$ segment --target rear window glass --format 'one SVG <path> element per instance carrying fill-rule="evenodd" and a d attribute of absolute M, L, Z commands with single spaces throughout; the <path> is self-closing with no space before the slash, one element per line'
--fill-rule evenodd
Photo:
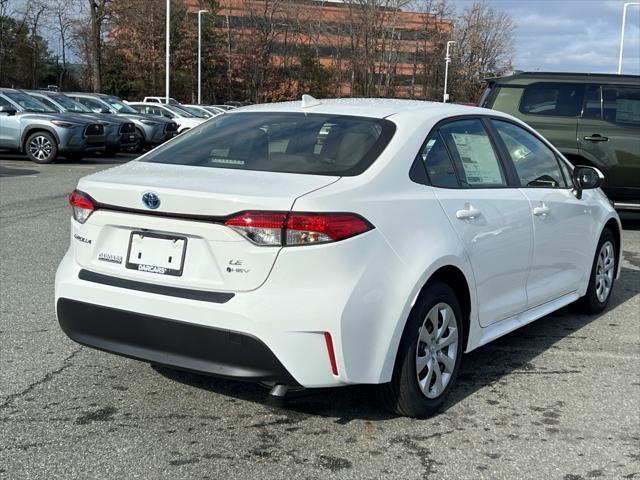
<path fill-rule="evenodd" d="M 372 164 L 389 142 L 395 130 L 394 124 L 387 120 L 362 117 L 316 114 L 289 113 L 239 112 L 219 116 L 191 130 L 169 143 L 154 150 L 141 161 L 219 168 L 325 175 L 353 176 L 361 173 Z"/>
<path fill-rule="evenodd" d="M 568 117 L 574 117 L 580 114 L 582 107 L 584 92 L 584 85 L 565 83 L 535 83 L 525 87 L 520 105 L 520 112 L 525 114 Z"/>

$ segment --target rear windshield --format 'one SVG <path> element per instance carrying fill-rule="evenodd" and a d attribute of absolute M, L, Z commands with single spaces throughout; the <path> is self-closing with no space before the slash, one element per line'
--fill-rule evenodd
<path fill-rule="evenodd" d="M 372 164 L 389 142 L 395 130 L 394 124 L 388 120 L 338 115 L 291 113 L 240 112 L 220 115 L 185 133 L 171 142 L 155 149 L 140 161 L 220 168 L 325 175 L 353 176 L 361 173 Z"/>

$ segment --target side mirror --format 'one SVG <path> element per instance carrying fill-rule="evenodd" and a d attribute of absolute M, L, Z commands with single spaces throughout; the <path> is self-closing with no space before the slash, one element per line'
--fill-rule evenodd
<path fill-rule="evenodd" d="M 1 113 L 7 116 L 11 116 L 16 114 L 17 112 L 17 110 L 12 106 L 0 106 L 0 113 Z"/>
<path fill-rule="evenodd" d="M 602 172 L 595 167 L 587 166 L 576 166 L 573 171 L 573 181 L 577 198 L 582 198 L 582 190 L 599 188 L 603 183 L 605 178 Z"/>

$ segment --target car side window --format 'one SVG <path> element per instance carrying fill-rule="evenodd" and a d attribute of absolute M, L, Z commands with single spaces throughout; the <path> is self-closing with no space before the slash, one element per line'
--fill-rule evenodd
<path fill-rule="evenodd" d="M 584 93 L 584 85 L 579 84 L 563 83 L 539 82 L 541 83 L 534 83 L 525 87 L 520 104 L 519 109 L 521 113 L 532 115 L 556 116 L 563 117 L 577 117 L 580 113 L 582 108 Z"/>
<path fill-rule="evenodd" d="M 508 122 L 496 120 L 491 120 L 505 146 L 518 174 L 522 187 L 563 188 L 568 187 L 554 152 L 541 141 L 523 128 Z"/>
<path fill-rule="evenodd" d="M 440 132 L 453 159 L 458 175 L 461 184 L 473 188 L 488 188 L 506 186 L 507 181 L 498 157 L 494 149 L 489 136 L 480 119 L 465 119 L 450 122 L 440 127 Z"/>
<path fill-rule="evenodd" d="M 631 126 L 640 126 L 640 88 L 621 86 L 617 87 L 611 86 L 602 86 L 602 109 L 603 119 L 612 123 Z"/>
<path fill-rule="evenodd" d="M 448 188 L 458 188 L 459 184 L 455 169 L 451 158 L 448 153 L 445 145 L 440 133 L 436 131 L 428 139 L 420 153 L 420 157 L 424 163 L 430 184 L 435 187 Z"/>

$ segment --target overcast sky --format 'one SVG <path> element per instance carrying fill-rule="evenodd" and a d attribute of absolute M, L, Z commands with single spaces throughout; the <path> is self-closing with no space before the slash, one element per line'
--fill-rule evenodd
<path fill-rule="evenodd" d="M 623 5 L 626 0 L 488 0 L 489 4 L 497 9 L 508 12 L 512 17 L 516 26 L 516 50 L 513 68 L 523 70 L 562 71 L 616 73 L 618 67 L 619 47 Z M 628 6 L 627 13 L 623 67 L 623 73 L 640 75 L 640 6 Z M 454 0 L 457 10 L 461 11 L 473 0 Z"/>

